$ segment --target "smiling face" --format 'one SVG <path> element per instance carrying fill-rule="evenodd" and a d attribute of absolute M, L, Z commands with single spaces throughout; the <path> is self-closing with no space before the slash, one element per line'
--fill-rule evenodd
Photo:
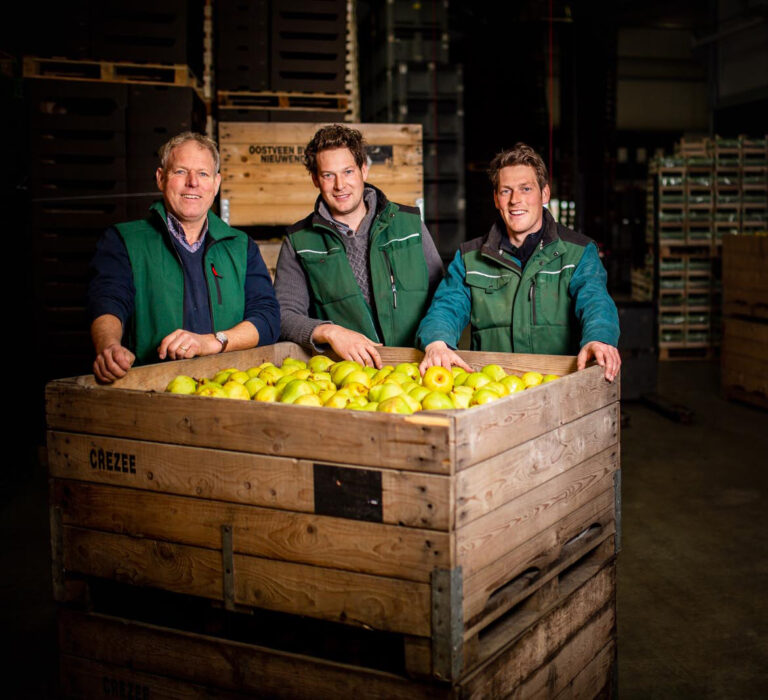
<path fill-rule="evenodd" d="M 333 218 L 346 224 L 355 229 L 365 215 L 366 210 L 363 198 L 364 183 L 368 172 L 367 163 L 360 167 L 355 163 L 354 156 L 348 148 L 339 148 L 321 151 L 317 155 L 317 171 L 311 175 L 314 185 L 319 188 L 321 195 Z"/>
<path fill-rule="evenodd" d="M 526 236 L 541 229 L 543 214 L 543 205 L 549 202 L 550 190 L 548 185 L 540 188 L 534 168 L 527 165 L 506 166 L 500 170 L 497 190 L 494 193 L 494 202 L 504 221 L 511 242 L 517 246 L 521 245 Z"/>
<path fill-rule="evenodd" d="M 215 170 L 215 162 L 212 154 L 205 148 L 193 141 L 187 141 L 173 149 L 168 159 L 166 171 L 159 167 L 156 173 L 158 187 L 163 193 L 166 208 L 181 222 L 189 243 L 197 240 L 208 212 L 219 189 L 221 177 Z"/>

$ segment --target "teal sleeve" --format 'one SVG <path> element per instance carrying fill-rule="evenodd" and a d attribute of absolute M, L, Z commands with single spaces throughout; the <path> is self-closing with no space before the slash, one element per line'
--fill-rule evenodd
<path fill-rule="evenodd" d="M 448 268 L 446 275 L 438 286 L 426 316 L 422 320 L 416 333 L 416 345 L 422 350 L 433 341 L 441 340 L 455 350 L 463 330 L 470 321 L 471 303 L 471 296 L 469 288 L 465 282 L 465 266 L 459 250 Z"/>
<path fill-rule="evenodd" d="M 574 303 L 574 312 L 581 325 L 581 335 L 580 348 L 592 341 L 599 341 L 615 347 L 618 345 L 619 333 L 618 313 L 615 305 L 607 290 L 607 275 L 594 243 L 590 243 L 585 249 L 570 282 L 569 291 Z"/>

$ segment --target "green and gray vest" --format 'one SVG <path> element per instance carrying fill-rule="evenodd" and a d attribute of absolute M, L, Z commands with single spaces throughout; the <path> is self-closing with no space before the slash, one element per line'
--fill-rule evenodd
<path fill-rule="evenodd" d="M 522 270 L 518 262 L 501 249 L 501 235 L 507 235 L 502 222 L 498 221 L 485 238 L 479 238 L 461 245 L 461 253 L 465 268 L 465 281 L 471 291 L 471 350 L 560 355 L 578 353 L 580 325 L 575 319 L 569 288 L 571 279 L 590 239 L 558 225 L 545 210 L 543 235 L 539 245 Z"/>
<path fill-rule="evenodd" d="M 175 330 L 183 327 L 184 307 L 184 276 L 181 261 L 168 232 L 166 221 L 166 212 L 162 201 L 151 206 L 148 218 L 116 225 L 130 258 L 135 289 L 135 307 L 131 325 L 127 330 L 127 342 L 135 354 L 137 364 L 157 361 L 157 348 L 164 337 Z M 243 320 L 245 304 L 244 292 L 247 262 L 248 235 L 230 227 L 214 214 L 209 212 L 203 262 L 211 313 L 212 326 L 215 331 L 231 328 Z"/>
<path fill-rule="evenodd" d="M 427 310 L 429 298 L 429 278 L 422 246 L 421 220 L 418 209 L 388 202 L 381 192 L 377 190 L 377 214 L 370 226 L 369 264 L 375 311 L 366 301 L 356 280 L 345 251 L 344 237 L 335 227 L 316 212 L 294 226 L 288 237 L 308 278 L 312 306 L 310 313 L 315 318 L 326 320 L 363 334 L 372 340 L 382 342 L 386 345 L 412 347 L 419 322 Z"/>

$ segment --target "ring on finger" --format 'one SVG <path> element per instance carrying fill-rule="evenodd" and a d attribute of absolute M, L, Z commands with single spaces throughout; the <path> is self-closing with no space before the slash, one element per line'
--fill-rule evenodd
<path fill-rule="evenodd" d="M 180 348 L 183 352 L 187 352 L 188 348 L 188 346 L 180 346 Z"/>

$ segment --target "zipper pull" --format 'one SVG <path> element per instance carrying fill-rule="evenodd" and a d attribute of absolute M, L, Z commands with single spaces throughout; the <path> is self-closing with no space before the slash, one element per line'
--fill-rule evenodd
<path fill-rule="evenodd" d="M 397 292 L 393 273 L 390 273 L 391 286 L 393 297 L 393 308 L 396 309 L 397 307 Z"/>
<path fill-rule="evenodd" d="M 529 288 L 529 301 L 532 301 L 534 296 L 535 280 L 535 278 L 531 280 L 531 284 Z"/>
<path fill-rule="evenodd" d="M 210 264 L 213 275 L 217 278 L 222 278 L 223 280 L 223 277 L 216 271 L 215 266 L 213 262 L 210 263 Z"/>

